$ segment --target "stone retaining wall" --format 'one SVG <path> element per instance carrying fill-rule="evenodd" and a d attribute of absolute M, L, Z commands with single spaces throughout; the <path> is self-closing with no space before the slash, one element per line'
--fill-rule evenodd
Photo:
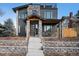
<path fill-rule="evenodd" d="M 24 36 L 24 38 L 22 37 L 20 37 L 15 40 L 15 37 L 11 37 L 13 38 L 9 37 L 9 39 L 5 40 L 7 39 L 4 37 L 2 38 L 1 36 L 0 41 L 0 56 L 25 56 L 27 53 L 28 48 L 27 50 L 28 43 L 26 38 L 26 41 Z"/>
<path fill-rule="evenodd" d="M 0 40 L 25 40 L 25 37 L 20 37 L 16 36 L 18 37 L 0 37 Z"/>
<path fill-rule="evenodd" d="M 43 45 L 43 51 L 44 55 L 49 56 L 65 56 L 63 55 L 71 56 L 75 56 L 73 55 L 78 56 L 79 56 L 79 40 L 76 40 L 72 41 L 74 40 L 69 41 L 71 40 L 67 41 L 63 41 L 66 39 L 62 40 L 53 40 L 49 41 L 51 40 L 47 41 L 49 40 L 45 41 L 45 40 L 42 41 Z"/>
<path fill-rule="evenodd" d="M 45 41 L 43 44 L 43 46 L 48 47 L 79 47 L 79 42 L 78 42 L 74 41 L 76 42 L 70 41 L 72 42 L 68 41 L 64 42 L 66 41 Z"/>
<path fill-rule="evenodd" d="M 0 46 L 26 46 L 27 45 L 27 41 L 25 40 L 0 40 Z"/>
<path fill-rule="evenodd" d="M 26 47 L 22 46 L 3 46 L 1 47 L 0 45 L 0 56 L 25 56 L 27 52 L 27 47 L 25 46 Z"/>
<path fill-rule="evenodd" d="M 45 56 L 79 56 L 79 48 L 69 47 L 45 47 L 43 50 Z"/>

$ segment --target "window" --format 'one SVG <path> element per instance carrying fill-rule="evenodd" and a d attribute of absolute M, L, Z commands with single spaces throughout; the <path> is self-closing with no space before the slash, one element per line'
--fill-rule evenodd
<path fill-rule="evenodd" d="M 47 8 L 52 8 L 52 5 L 46 5 Z"/>
<path fill-rule="evenodd" d="M 47 19 L 57 19 L 57 11 L 55 10 L 41 10 L 40 14 L 41 12 L 41 17 Z"/>
<path fill-rule="evenodd" d="M 51 19 L 51 15 L 52 17 L 51 13 L 53 12 L 50 11 L 45 12 L 47 13 L 47 19 Z"/>
<path fill-rule="evenodd" d="M 32 5 L 34 8 L 39 7 L 39 5 Z"/>
<path fill-rule="evenodd" d="M 47 18 L 47 13 L 48 12 L 44 11 L 44 16 L 43 14 L 44 18 Z"/>
<path fill-rule="evenodd" d="M 18 18 L 21 19 L 25 19 L 27 16 L 27 10 L 22 10 L 18 12 Z"/>
<path fill-rule="evenodd" d="M 68 23 L 69 23 L 67 19 L 65 19 L 62 24 L 62 25 L 63 28 L 67 28 L 68 27 Z"/>
<path fill-rule="evenodd" d="M 20 24 L 18 27 L 18 31 L 20 34 Z"/>
<path fill-rule="evenodd" d="M 52 32 L 52 25 L 44 25 L 42 30 L 43 34 L 43 36 L 51 36 Z"/>
<path fill-rule="evenodd" d="M 44 32 L 49 31 L 53 30 L 52 29 L 52 25 L 44 25 Z"/>
<path fill-rule="evenodd" d="M 45 10 L 43 11 L 44 15 L 43 15 L 45 19 L 52 19 L 53 18 L 53 14 L 52 10 Z"/>

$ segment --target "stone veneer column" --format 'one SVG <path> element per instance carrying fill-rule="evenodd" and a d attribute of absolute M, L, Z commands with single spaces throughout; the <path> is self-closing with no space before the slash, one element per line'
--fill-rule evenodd
<path fill-rule="evenodd" d="M 30 35 L 30 20 L 27 20 L 26 23 L 27 24 L 26 27 L 26 37 L 29 37 Z"/>
<path fill-rule="evenodd" d="M 18 24 L 19 26 L 18 21 L 18 9 L 16 12 L 17 17 L 16 18 L 16 34 L 18 37 L 18 31 L 19 33 L 18 29 L 19 30 Z"/>
<path fill-rule="evenodd" d="M 39 20 L 39 36 L 41 39 L 42 35 L 42 22 L 43 21 Z"/>
<path fill-rule="evenodd" d="M 62 37 L 62 22 L 60 22 L 59 27 L 60 29 L 59 34 L 61 40 Z"/>

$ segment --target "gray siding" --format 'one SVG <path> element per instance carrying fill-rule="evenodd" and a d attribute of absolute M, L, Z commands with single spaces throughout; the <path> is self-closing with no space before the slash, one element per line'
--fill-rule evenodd
<path fill-rule="evenodd" d="M 25 36 L 26 34 L 25 27 L 26 25 L 22 19 L 20 19 L 19 22 L 19 28 L 20 26 L 19 30 L 19 34 L 18 32 L 19 36 Z"/>

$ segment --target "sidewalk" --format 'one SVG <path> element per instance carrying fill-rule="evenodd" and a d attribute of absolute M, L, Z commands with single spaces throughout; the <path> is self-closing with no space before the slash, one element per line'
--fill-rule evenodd
<path fill-rule="evenodd" d="M 28 51 L 27 56 L 44 56 L 43 51 L 41 49 L 42 44 L 40 43 L 41 41 L 41 39 L 36 37 L 30 37 L 28 47 Z"/>

